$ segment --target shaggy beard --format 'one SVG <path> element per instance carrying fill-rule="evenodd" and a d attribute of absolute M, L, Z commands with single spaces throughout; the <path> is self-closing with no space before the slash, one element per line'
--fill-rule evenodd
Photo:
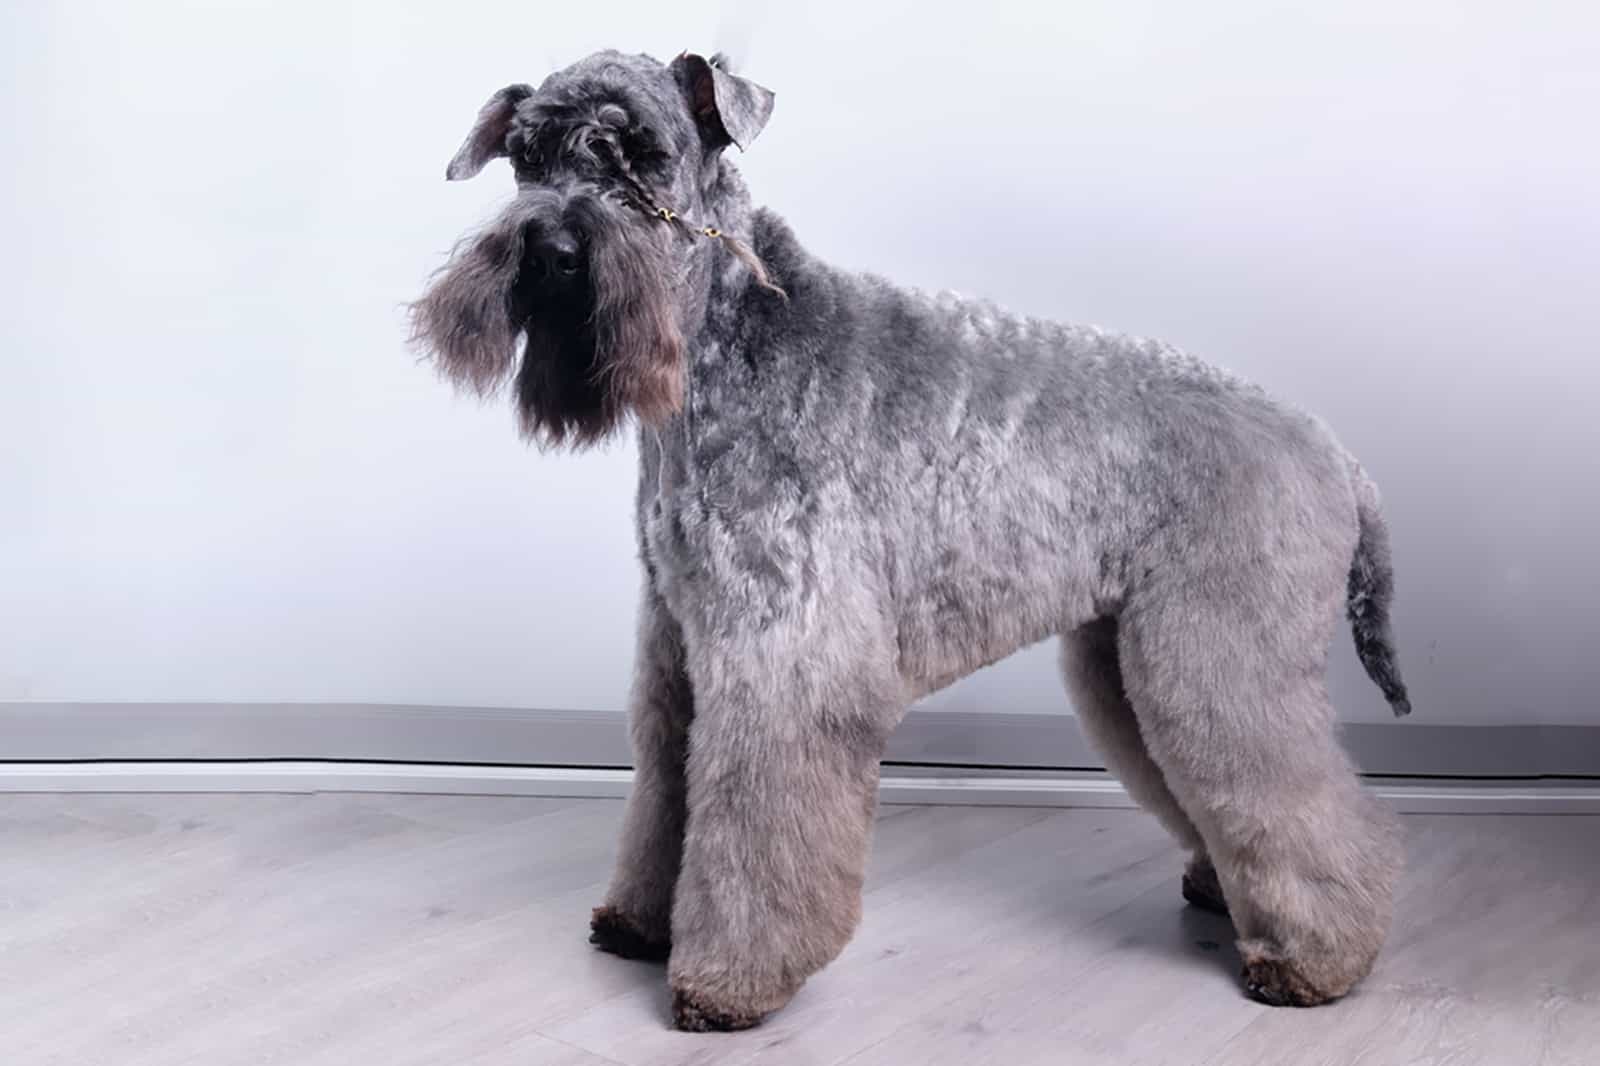
<path fill-rule="evenodd" d="M 668 288 L 670 230 L 645 228 L 617 213 L 622 209 L 594 199 L 573 200 L 567 217 L 588 252 L 587 292 L 547 305 L 537 287 L 521 277 L 528 226 L 551 213 L 535 197 L 517 201 L 484 232 L 460 244 L 422 297 L 411 306 L 413 339 L 452 385 L 481 397 L 494 396 L 515 372 L 517 409 L 523 436 L 543 446 L 590 446 L 616 431 L 630 413 L 657 425 L 681 409 L 684 383 L 684 346 Z"/>

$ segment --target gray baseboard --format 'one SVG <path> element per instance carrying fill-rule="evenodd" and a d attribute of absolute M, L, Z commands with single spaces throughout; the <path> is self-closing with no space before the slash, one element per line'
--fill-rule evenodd
<path fill-rule="evenodd" d="M 625 768 L 631 763 L 623 717 L 616 713 L 344 703 L 192 703 L 0 702 L 0 762 L 301 760 L 455 764 L 460 765 Z M 1465 726 L 1414 724 L 1409 720 L 1387 724 L 1349 724 L 1341 730 L 1342 739 L 1363 773 L 1382 776 L 1499 777 L 1600 777 L 1600 726 Z M 1103 765 L 1072 716 L 924 711 L 911 713 L 891 739 L 886 761 L 893 764 L 1030 769 L 1097 769 Z"/>
<path fill-rule="evenodd" d="M 629 793 L 633 772 L 614 769 L 307 761 L 188 762 L 182 761 L 0 763 L 0 793 L 270 793 L 275 794 L 390 793 L 619 799 Z M 879 798 L 886 805 L 922 805 L 1133 808 L 1134 802 L 1110 775 L 1095 772 L 991 771 L 890 766 L 880 781 Z M 1367 787 L 1397 813 L 1600 815 L 1600 787 L 1536 782 L 1426 782 L 1373 779 Z"/>

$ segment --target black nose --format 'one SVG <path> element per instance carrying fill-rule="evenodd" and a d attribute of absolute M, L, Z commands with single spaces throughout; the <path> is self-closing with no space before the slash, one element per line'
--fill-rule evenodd
<path fill-rule="evenodd" d="M 562 283 L 576 278 L 582 269 L 581 250 L 576 237 L 568 231 L 559 229 L 545 231 L 531 238 L 528 247 L 528 267 L 537 279 Z"/>

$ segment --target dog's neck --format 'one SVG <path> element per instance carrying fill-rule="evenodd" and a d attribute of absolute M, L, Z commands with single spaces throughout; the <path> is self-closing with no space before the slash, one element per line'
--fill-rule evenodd
<path fill-rule="evenodd" d="M 700 443 L 697 426 L 737 423 L 731 409 L 748 403 L 748 375 L 762 363 L 766 344 L 780 331 L 792 339 L 813 321 L 814 286 L 806 283 L 807 276 L 826 276 L 832 273 L 805 252 L 786 223 L 774 211 L 754 205 L 735 167 L 723 162 L 702 200 L 702 219 L 741 241 L 763 266 L 768 285 L 726 245 L 706 240 L 699 248 L 681 294 L 686 341 L 683 406 L 666 423 L 644 429 L 650 444 L 642 456 L 651 467 L 664 462 L 661 485 L 672 484 L 694 464 L 688 458 Z"/>
<path fill-rule="evenodd" d="M 707 223 L 743 239 L 748 239 L 750 220 L 754 210 L 749 192 L 737 167 L 722 155 L 713 162 L 708 163 L 702 193 Z"/>
<path fill-rule="evenodd" d="M 737 319 L 756 282 L 751 272 L 728 248 L 707 240 L 695 258 L 695 266 L 689 279 L 690 305 L 685 308 L 690 361 L 715 337 L 728 335 L 725 327 Z M 694 220 L 728 235 L 748 247 L 755 245 L 756 210 L 741 176 L 732 163 L 719 157 L 703 189 L 701 216 Z"/>

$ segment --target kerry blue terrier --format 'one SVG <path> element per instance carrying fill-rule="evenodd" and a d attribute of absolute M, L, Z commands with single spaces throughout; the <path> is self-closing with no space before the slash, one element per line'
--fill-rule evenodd
<path fill-rule="evenodd" d="M 447 173 L 459 180 L 506 156 L 518 190 L 499 218 L 461 244 L 413 310 L 415 337 L 450 381 L 486 395 L 510 383 L 524 434 L 543 445 L 590 445 L 633 421 L 638 427 L 637 537 L 644 570 L 630 726 L 637 767 L 614 879 L 591 924 L 594 942 L 622 955 L 668 958 L 675 1024 L 691 1030 L 754 1026 L 840 951 L 856 927 L 884 741 L 911 702 L 1027 645 L 1058 634 L 1074 710 L 1128 790 L 1193 853 L 1184 894 L 1233 917 L 1248 991 L 1268 1003 L 1314 1005 L 1344 995 L 1370 968 L 1386 934 L 1400 851 L 1390 818 L 1364 794 L 1335 738 L 1324 670 L 1336 619 L 1347 612 L 1362 662 L 1399 714 L 1410 708 L 1391 650 L 1389 544 L 1374 485 L 1323 424 L 1164 344 L 1010 314 L 987 302 L 920 294 L 818 261 L 773 212 L 755 208 L 725 149 L 750 146 L 772 112 L 773 94 L 712 60 L 685 53 L 669 63 L 608 52 L 490 97 Z"/>

